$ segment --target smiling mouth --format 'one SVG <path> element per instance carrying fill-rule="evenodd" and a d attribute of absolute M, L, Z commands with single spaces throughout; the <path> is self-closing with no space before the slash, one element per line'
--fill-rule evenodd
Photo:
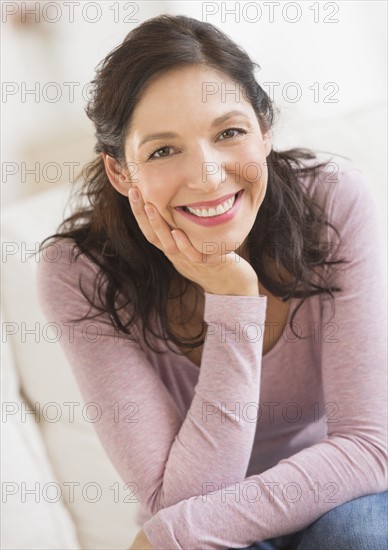
<path fill-rule="evenodd" d="M 181 206 L 175 208 L 177 208 L 198 217 L 206 218 L 209 217 L 216 217 L 222 215 L 231 210 L 236 200 L 243 190 L 241 190 L 238 192 L 227 200 L 226 200 L 215 207 L 205 207 L 205 206 L 193 208 L 194 207 Z"/>

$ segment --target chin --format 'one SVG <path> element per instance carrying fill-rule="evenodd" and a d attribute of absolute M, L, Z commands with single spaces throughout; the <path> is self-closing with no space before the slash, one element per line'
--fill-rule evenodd
<path fill-rule="evenodd" d="M 191 241 L 194 247 L 203 254 L 216 255 L 222 256 L 228 253 L 233 252 L 240 248 L 245 238 L 241 237 L 242 238 L 230 239 L 213 239 L 209 238 L 209 240 L 204 241 L 193 240 Z"/>

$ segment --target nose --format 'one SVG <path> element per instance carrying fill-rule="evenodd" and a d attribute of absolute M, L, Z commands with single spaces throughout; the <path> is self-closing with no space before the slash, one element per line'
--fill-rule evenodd
<path fill-rule="evenodd" d="M 223 184 L 226 180 L 226 176 L 225 159 L 223 160 L 219 153 L 212 148 L 204 145 L 198 145 L 193 147 L 188 158 L 188 162 L 185 165 L 185 173 L 184 177 L 186 185 L 191 190 L 210 194 L 217 190 L 219 186 Z"/>

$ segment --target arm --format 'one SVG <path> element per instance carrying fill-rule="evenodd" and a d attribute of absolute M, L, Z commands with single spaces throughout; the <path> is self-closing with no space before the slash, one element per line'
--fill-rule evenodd
<path fill-rule="evenodd" d="M 341 233 L 344 245 L 338 254 L 351 259 L 351 263 L 340 266 L 335 281 L 344 291 L 336 294 L 335 313 L 328 300 L 322 300 L 322 323 L 335 322 L 339 328 L 338 344 L 323 339 L 321 346 L 322 388 L 325 402 L 335 402 L 338 406 L 338 422 L 328 423 L 328 434 L 320 442 L 278 462 L 275 466 L 258 475 L 251 476 L 241 483 L 218 485 L 217 490 L 203 496 L 195 496 L 161 511 L 143 525 L 144 532 L 154 548 L 195 548 L 212 549 L 245 547 L 259 541 L 301 530 L 330 510 L 350 500 L 387 489 L 386 470 L 387 407 L 386 396 L 387 375 L 386 318 L 386 281 L 383 240 L 376 202 L 367 184 L 359 172 L 353 170 L 343 174 L 332 202 L 334 223 Z M 329 240 L 337 240 L 333 233 Z"/>
<path fill-rule="evenodd" d="M 262 341 L 233 341 L 236 325 L 254 321 L 263 326 L 265 317 L 266 297 L 206 295 L 205 317 L 211 328 L 204 346 L 202 363 L 192 402 L 184 419 L 147 354 L 141 346 L 114 332 L 107 315 L 72 324 L 69 319 L 81 317 L 89 311 L 89 305 L 78 288 L 78 278 L 81 274 L 82 288 L 91 296 L 96 269 L 92 263 L 81 256 L 76 261 L 69 261 L 69 247 L 63 245 L 60 262 L 51 263 L 41 260 L 38 269 L 38 287 L 40 302 L 47 319 L 60 325 L 62 332 L 61 344 L 66 354 L 85 402 L 95 402 L 100 406 L 101 418 L 94 424 L 100 441 L 123 481 L 135 483 L 138 488 L 136 496 L 144 508 L 154 514 L 160 509 L 203 492 L 203 480 L 210 478 L 220 482 L 226 480 L 231 483 L 245 478 L 254 438 L 255 423 L 243 421 L 232 413 L 225 413 L 225 422 L 220 422 L 222 402 L 226 409 L 234 409 L 236 401 L 247 399 L 258 402 Z M 232 333 L 226 336 L 233 342 L 222 342 L 226 330 Z M 226 310 L 230 321 L 222 326 Z M 203 421 L 207 401 L 211 403 Z M 59 256 L 57 252 L 46 257 Z"/>

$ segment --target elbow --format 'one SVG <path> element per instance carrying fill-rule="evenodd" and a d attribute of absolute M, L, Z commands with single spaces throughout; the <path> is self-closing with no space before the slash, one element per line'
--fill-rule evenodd
<path fill-rule="evenodd" d="M 145 507 L 148 513 L 153 516 L 163 509 L 173 505 L 177 502 L 167 498 L 166 497 L 163 485 L 163 483 L 158 486 L 152 494 L 146 500 Z"/>
<path fill-rule="evenodd" d="M 148 513 L 152 515 L 152 516 L 156 514 L 161 510 L 173 506 L 182 501 L 197 495 L 193 494 L 184 495 L 182 492 L 180 495 L 175 492 L 171 490 L 166 489 L 165 484 L 161 483 L 158 487 L 152 494 L 149 498 L 146 498 L 145 507 Z"/>
<path fill-rule="evenodd" d="M 152 516 L 156 515 L 159 511 L 165 507 L 163 504 L 164 501 L 163 496 L 163 485 L 161 485 L 156 488 L 154 492 L 146 498 L 144 505 L 145 510 Z"/>

